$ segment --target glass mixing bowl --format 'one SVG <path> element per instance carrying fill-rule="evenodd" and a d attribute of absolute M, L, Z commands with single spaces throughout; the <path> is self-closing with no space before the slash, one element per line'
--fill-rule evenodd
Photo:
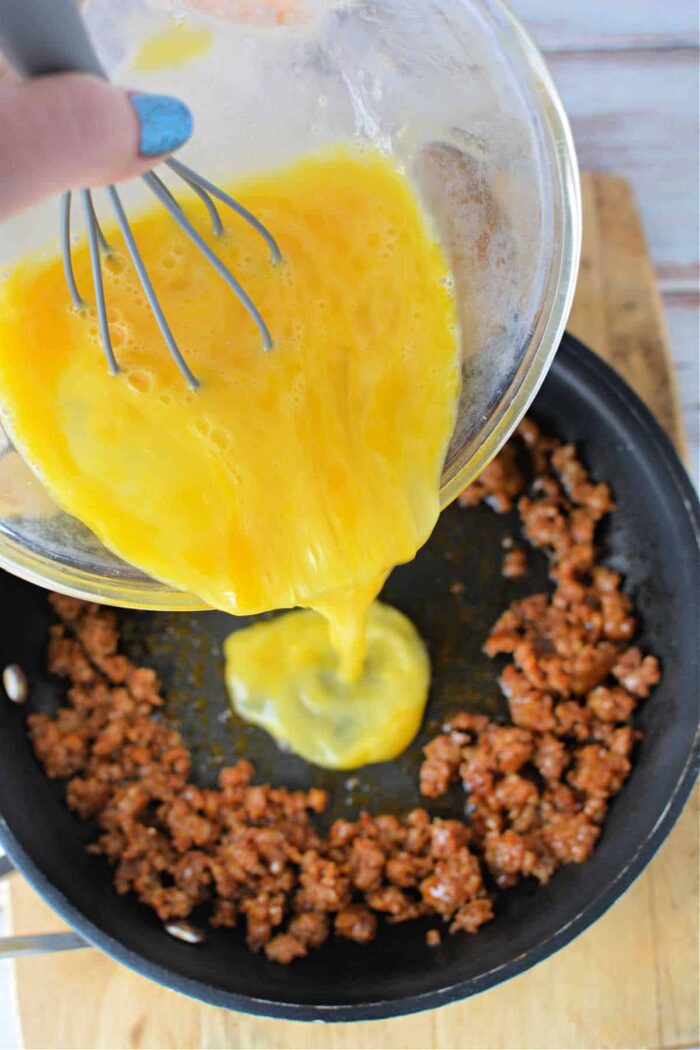
<path fill-rule="evenodd" d="M 370 143 L 393 156 L 411 180 L 451 263 L 459 306 L 463 365 L 463 386 L 456 426 L 443 470 L 441 498 L 446 505 L 481 471 L 519 422 L 544 378 L 562 334 L 574 291 L 580 247 L 580 194 L 574 149 L 567 120 L 541 56 L 506 6 L 496 0 L 127 0 L 91 0 L 85 14 L 98 51 L 112 79 L 135 89 L 176 94 L 188 102 L 195 116 L 195 134 L 180 156 L 215 182 L 278 166 L 319 148 L 349 140 Z M 12 445 L 9 425 L 0 456 L 0 564 L 11 572 L 46 587 L 116 605 L 164 610 L 201 608 L 201 601 L 149 578 L 113 555 L 80 522 L 60 511 Z M 27 251 L 57 251 L 58 210 L 53 200 L 0 226 L 0 275 Z M 132 212 L 145 204 L 146 192 L 137 180 L 126 187 L 125 200 Z M 143 44 L 158 40 L 149 60 L 144 62 Z M 165 40 L 178 60 L 168 62 Z"/>

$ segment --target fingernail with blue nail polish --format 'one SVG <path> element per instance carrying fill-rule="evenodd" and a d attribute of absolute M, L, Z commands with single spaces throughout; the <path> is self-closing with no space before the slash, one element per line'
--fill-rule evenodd
<path fill-rule="evenodd" d="M 130 99 L 138 118 L 140 126 L 139 152 L 141 156 L 152 157 L 171 152 L 187 141 L 193 131 L 193 120 L 191 112 L 183 102 L 171 96 L 152 94 L 131 94 Z"/>

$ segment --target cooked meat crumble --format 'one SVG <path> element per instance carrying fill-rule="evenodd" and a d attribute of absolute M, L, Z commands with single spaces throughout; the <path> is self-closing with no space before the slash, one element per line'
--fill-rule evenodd
<path fill-rule="evenodd" d="M 247 760 L 221 771 L 217 789 L 201 789 L 190 781 L 191 757 L 178 731 L 152 715 L 163 703 L 157 675 L 122 656 L 114 611 L 57 594 L 50 599 L 59 620 L 49 631 L 48 670 L 68 680 L 67 703 L 53 716 L 32 713 L 27 721 L 35 750 L 49 777 L 67 778 L 67 804 L 81 819 L 97 821 L 100 836 L 90 848 L 110 860 L 118 894 L 133 892 L 165 922 L 182 919 L 206 902 L 212 927 L 245 926 L 247 945 L 279 963 L 290 963 L 335 936 L 366 944 L 377 936 L 379 916 L 391 924 L 427 916 L 445 923 L 450 932 L 474 932 L 493 916 L 494 888 L 506 889 L 526 875 L 545 883 L 561 864 L 587 860 L 599 837 L 609 801 L 625 783 L 637 734 L 630 721 L 638 703 L 660 679 L 658 660 L 632 645 L 636 624 L 630 599 L 621 589 L 620 575 L 597 563 L 593 536 L 598 522 L 615 508 L 607 485 L 591 481 L 573 446 L 545 436 L 529 420 L 459 501 L 468 507 L 485 500 L 499 513 L 518 507 L 524 540 L 548 554 L 553 591 L 514 601 L 493 626 L 483 646 L 488 657 L 508 656 L 499 680 L 510 710 L 511 724 L 498 724 L 482 715 L 459 712 L 425 748 L 419 783 L 424 797 L 437 798 L 458 782 L 465 792 L 467 820 L 442 820 L 419 808 L 405 815 L 362 813 L 358 821 L 337 820 L 323 837 L 314 818 L 327 806 L 324 790 L 304 792 L 253 784 L 254 768 Z M 526 551 L 518 546 L 505 554 L 503 574 L 520 577 L 527 569 Z M 430 946 L 440 944 L 440 930 L 431 927 L 425 938 Z"/>

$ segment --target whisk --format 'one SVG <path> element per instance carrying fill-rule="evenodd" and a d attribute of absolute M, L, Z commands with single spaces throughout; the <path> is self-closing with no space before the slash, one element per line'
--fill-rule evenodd
<path fill-rule="evenodd" d="M 0 0 L 0 49 L 21 76 L 30 77 L 54 73 L 83 72 L 107 79 L 106 74 L 95 52 L 75 0 Z M 264 350 L 272 349 L 273 340 L 259 310 L 236 278 L 191 223 L 167 186 L 155 172 L 149 171 L 140 177 L 179 226 L 213 266 L 245 308 L 260 332 Z M 204 203 L 215 236 L 222 236 L 224 227 L 214 199 L 225 205 L 254 228 L 269 246 L 273 264 L 281 260 L 281 254 L 274 237 L 248 209 L 196 171 L 173 156 L 163 162 Z M 120 230 L 145 294 L 169 351 L 190 388 L 196 389 L 200 384 L 189 367 L 168 324 L 139 251 L 117 189 L 109 184 L 106 189 Z M 99 224 L 90 190 L 82 188 L 79 192 L 85 222 L 100 334 L 110 372 L 117 375 L 119 370 L 110 335 L 100 255 L 108 256 L 112 251 Z M 72 194 L 69 190 L 61 198 L 60 242 L 64 272 L 72 303 L 81 310 L 87 305 L 76 284 L 71 254 L 71 210 Z"/>

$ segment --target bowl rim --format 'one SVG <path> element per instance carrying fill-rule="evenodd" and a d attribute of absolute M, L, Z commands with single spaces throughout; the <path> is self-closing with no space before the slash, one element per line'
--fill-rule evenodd
<path fill-rule="evenodd" d="M 565 109 L 543 57 L 526 29 L 504 0 L 459 0 L 462 6 L 475 5 L 487 12 L 501 40 L 510 41 L 509 52 L 519 55 L 531 95 L 539 98 L 544 142 L 548 149 L 547 160 L 551 168 L 552 206 L 561 223 L 559 257 L 549 281 L 555 287 L 536 347 L 519 365 L 507 391 L 478 436 L 478 446 L 440 489 L 441 510 L 478 476 L 511 435 L 529 407 L 546 376 L 564 332 L 575 291 L 582 243 L 582 209 L 580 176 L 573 137 Z M 82 599 L 119 607 L 163 611 L 199 611 L 208 606 L 191 593 L 175 589 L 125 564 L 124 575 L 106 576 L 55 559 L 0 531 L 0 567 L 30 583 Z"/>
<path fill-rule="evenodd" d="M 561 98 L 542 54 L 528 31 L 505 0 L 475 0 L 489 9 L 495 20 L 503 22 L 506 32 L 511 34 L 534 80 L 532 87 L 543 99 L 543 111 L 553 150 L 550 159 L 559 177 L 552 180 L 553 190 L 558 193 L 562 224 L 560 254 L 553 296 L 544 328 L 530 360 L 521 362 L 511 383 L 512 397 L 504 396 L 479 438 L 479 446 L 440 491 L 441 509 L 445 508 L 480 474 L 509 438 L 529 408 L 545 378 L 562 339 L 575 294 L 582 247 L 582 204 L 580 172 L 572 130 Z"/>

